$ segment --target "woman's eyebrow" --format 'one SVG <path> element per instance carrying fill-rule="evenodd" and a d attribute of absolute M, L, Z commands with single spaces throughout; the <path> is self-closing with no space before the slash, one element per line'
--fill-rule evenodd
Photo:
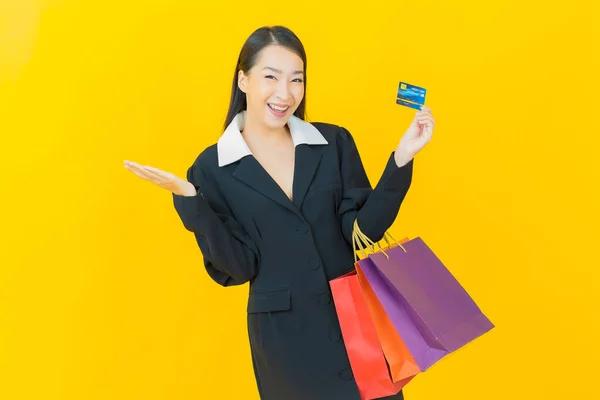
<path fill-rule="evenodd" d="M 263 70 L 267 69 L 280 74 L 284 72 L 280 70 L 272 67 L 266 66 L 268 67 L 264 67 Z M 302 70 L 298 70 L 293 72 L 293 75 L 299 74 L 303 74 L 303 72 Z"/>

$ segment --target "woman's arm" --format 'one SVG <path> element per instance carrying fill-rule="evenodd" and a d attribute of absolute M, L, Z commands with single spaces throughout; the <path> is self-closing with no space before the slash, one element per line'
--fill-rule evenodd
<path fill-rule="evenodd" d="M 260 256 L 258 249 L 242 227 L 235 219 L 216 183 L 207 178 L 203 170 L 196 163 L 187 170 L 187 180 L 195 186 L 197 192 L 196 196 L 184 196 L 173 194 L 173 200 L 175 208 L 185 228 L 194 233 L 198 245 L 204 257 L 204 265 L 210 277 L 216 282 L 223 286 L 241 285 L 253 279 L 257 274 Z"/>
<path fill-rule="evenodd" d="M 352 233 L 354 220 L 358 217 L 358 224 L 365 235 L 375 242 L 381 240 L 396 218 L 402 203 L 411 185 L 414 159 L 410 160 L 400 167 L 396 163 L 395 152 L 391 152 L 384 170 L 374 190 L 369 181 L 354 139 L 347 129 L 340 127 L 340 132 L 338 138 L 338 149 L 343 193 L 338 212 L 342 220 L 342 231 L 347 241 L 352 245 Z"/>

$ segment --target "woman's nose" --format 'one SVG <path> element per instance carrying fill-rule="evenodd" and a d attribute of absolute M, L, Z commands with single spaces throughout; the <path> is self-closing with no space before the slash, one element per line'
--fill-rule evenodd
<path fill-rule="evenodd" d="M 285 101 L 289 98 L 290 94 L 289 86 L 288 86 L 287 82 L 283 81 L 282 80 L 278 86 L 277 85 L 277 89 L 276 93 L 277 97 L 284 101 Z"/>

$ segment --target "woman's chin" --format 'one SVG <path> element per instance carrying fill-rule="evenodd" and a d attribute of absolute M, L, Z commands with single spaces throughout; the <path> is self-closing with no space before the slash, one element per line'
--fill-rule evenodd
<path fill-rule="evenodd" d="M 286 125 L 290 117 L 291 113 L 289 111 L 279 114 L 278 112 L 277 114 L 272 111 L 269 106 L 266 106 L 265 115 L 265 125 L 274 128 L 282 127 Z"/>

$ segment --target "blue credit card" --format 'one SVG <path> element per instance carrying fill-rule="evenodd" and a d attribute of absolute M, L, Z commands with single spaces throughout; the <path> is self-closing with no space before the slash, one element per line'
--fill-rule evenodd
<path fill-rule="evenodd" d="M 422 105 L 416 103 L 412 103 L 398 98 L 396 101 L 396 103 L 402 105 L 413 108 L 421 111 Z"/>
<path fill-rule="evenodd" d="M 425 101 L 426 93 L 426 89 L 421 87 L 409 84 L 405 82 L 400 82 L 399 84 L 396 103 L 402 105 L 420 110 L 422 105 L 424 105 Z"/>

